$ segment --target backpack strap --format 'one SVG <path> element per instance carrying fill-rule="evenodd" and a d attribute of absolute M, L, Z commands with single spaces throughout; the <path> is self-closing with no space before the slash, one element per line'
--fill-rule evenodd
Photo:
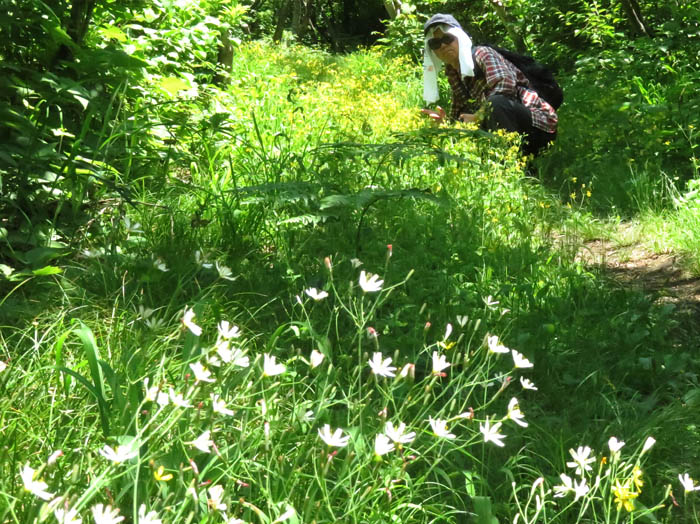
<path fill-rule="evenodd" d="M 476 47 L 472 47 L 472 56 L 474 67 L 474 78 L 480 78 L 484 76 L 484 73 L 480 66 L 478 65 L 475 52 Z"/>

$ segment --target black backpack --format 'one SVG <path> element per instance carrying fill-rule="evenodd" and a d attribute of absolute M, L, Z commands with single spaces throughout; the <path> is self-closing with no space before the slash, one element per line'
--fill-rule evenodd
<path fill-rule="evenodd" d="M 545 65 L 538 62 L 530 56 L 519 54 L 503 48 L 486 44 L 485 46 L 492 48 L 513 64 L 516 67 L 527 77 L 530 82 L 530 87 L 533 89 L 556 110 L 560 107 L 563 101 L 563 91 L 554 77 L 553 71 Z"/>

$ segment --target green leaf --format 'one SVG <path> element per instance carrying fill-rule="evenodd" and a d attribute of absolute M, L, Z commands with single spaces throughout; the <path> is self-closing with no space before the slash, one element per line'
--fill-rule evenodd
<path fill-rule="evenodd" d="M 89 100 L 83 96 L 83 93 L 81 93 L 74 89 L 68 89 L 67 92 L 71 94 L 75 100 L 79 102 L 85 111 L 85 108 L 86 110 L 89 103 Z"/>
<path fill-rule="evenodd" d="M 173 96 L 177 95 L 180 91 L 189 89 L 190 85 L 182 79 L 175 77 L 168 77 L 162 79 L 159 84 L 160 88 L 164 90 Z"/>
<path fill-rule="evenodd" d="M 69 329 L 57 338 L 54 347 L 54 354 L 57 371 L 63 369 L 65 365 L 63 355 L 63 345 L 67 337 L 70 335 L 71 331 Z M 67 397 L 69 393 L 71 381 L 70 380 L 70 374 L 66 374 L 69 376 L 64 376 L 63 384 L 64 386 L 64 392 Z"/>
<path fill-rule="evenodd" d="M 473 498 L 475 495 L 476 490 L 475 489 L 475 485 L 473 475 L 471 471 L 466 471 L 462 473 L 464 473 L 465 477 L 466 491 L 469 496 Z"/>
<path fill-rule="evenodd" d="M 636 518 L 635 517 L 635 522 L 638 518 L 642 522 L 650 524 L 661 524 L 659 520 L 656 518 L 651 509 L 648 508 L 641 503 L 635 500 L 635 510 L 634 514 Z"/>
<path fill-rule="evenodd" d="M 65 250 L 59 248 L 41 247 L 37 247 L 25 253 L 21 257 L 17 257 L 24 263 L 34 266 L 40 266 L 45 264 L 48 262 L 65 254 Z"/>
<path fill-rule="evenodd" d="M 32 274 L 36 276 L 44 276 L 58 274 L 62 272 L 61 268 L 54 266 L 46 266 L 36 270 L 32 270 Z"/>
<path fill-rule="evenodd" d="M 482 496 L 476 496 L 471 498 L 474 504 L 474 511 L 477 516 L 476 524 L 498 524 L 498 520 L 492 513 L 492 505 L 490 497 Z"/>
<path fill-rule="evenodd" d="M 103 26 L 98 29 L 98 31 L 105 39 L 112 40 L 116 40 L 120 42 L 124 42 L 128 39 L 126 33 L 119 28 L 114 26 Z"/>
<path fill-rule="evenodd" d="M 107 415 L 109 408 L 105 393 L 105 383 L 99 357 L 99 352 L 93 332 L 82 322 L 78 320 L 79 327 L 75 331 L 83 343 L 83 347 L 88 361 L 93 382 L 94 393 L 97 399 L 103 431 L 106 437 L 109 435 L 109 427 Z"/>

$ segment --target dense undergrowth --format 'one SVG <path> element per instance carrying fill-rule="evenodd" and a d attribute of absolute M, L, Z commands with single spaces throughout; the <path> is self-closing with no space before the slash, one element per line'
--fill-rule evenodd
<path fill-rule="evenodd" d="M 0 518 L 4 522 L 64 521 L 107 503 L 135 522 L 182 522 L 507 522 L 696 522 L 694 495 L 678 483 L 679 474 L 698 474 L 697 360 L 693 324 L 639 291 L 620 288 L 576 259 L 578 236 L 596 225 L 588 210 L 633 213 L 664 197 L 678 205 L 670 220 L 697 215 L 694 186 L 672 181 L 697 177 L 695 156 L 677 145 L 666 185 L 643 180 L 662 169 L 657 141 L 648 142 L 643 171 L 605 152 L 614 136 L 618 148 L 638 149 L 622 118 L 632 110 L 646 127 L 657 114 L 641 101 L 615 108 L 617 120 L 604 122 L 599 135 L 584 132 L 597 96 L 584 97 L 589 70 L 584 67 L 570 85 L 559 143 L 538 164 L 539 178 L 528 175 L 514 136 L 491 136 L 469 127 L 435 128 L 418 117 L 420 79 L 414 63 L 370 49 L 339 57 L 305 47 L 254 42 L 239 45 L 226 87 L 171 74 L 151 63 L 147 82 L 138 75 L 112 87 L 108 97 L 67 86 L 59 95 L 102 101 L 118 116 L 98 122 L 101 108 L 90 103 L 63 123 L 42 117 L 46 94 L 18 89 L 19 77 L 3 86 L 26 100 L 29 124 L 16 113 L 16 126 L 55 126 L 55 143 L 36 133 L 31 154 L 23 157 L 21 133 L 13 133 L 4 159 L 41 172 L 26 202 L 4 197 L 3 206 L 18 213 L 4 218 L 0 318 Z M 682 127 L 692 145 L 695 114 Z"/>

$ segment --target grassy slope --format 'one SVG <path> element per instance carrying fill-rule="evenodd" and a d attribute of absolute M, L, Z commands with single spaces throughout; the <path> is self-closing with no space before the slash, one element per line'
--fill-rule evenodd
<path fill-rule="evenodd" d="M 170 128 L 179 139 L 168 179 L 156 190 L 144 189 L 141 200 L 159 205 L 127 210 L 134 228 L 104 218 L 103 229 L 84 241 L 98 256 L 75 253 L 60 276 L 28 282 L 4 300 L 0 359 L 10 364 L 0 375 L 0 426 L 4 441 L 0 457 L 0 517 L 10 522 L 30 522 L 41 508 L 19 485 L 18 470 L 28 461 L 36 467 L 59 447 L 66 455 L 43 473 L 52 490 L 84 509 L 99 501 L 116 504 L 127 514 L 145 501 L 171 522 L 221 519 L 207 508 L 206 481 L 225 486 L 229 513 L 251 520 L 277 516 L 293 505 L 302 522 L 389 522 L 460 522 L 477 509 L 475 495 L 490 496 L 504 521 L 515 516 L 511 479 L 526 499 L 532 482 L 543 475 L 548 490 L 566 469 L 569 448 L 590 444 L 600 459 L 612 434 L 627 442 L 626 460 L 634 460 L 644 439 L 651 434 L 659 441 L 644 463 L 645 487 L 639 500 L 649 506 L 665 498 L 665 486 L 698 460 L 697 416 L 690 401 L 697 361 L 689 344 L 693 327 L 638 292 L 623 289 L 575 262 L 571 250 L 552 246 L 553 231 L 577 230 L 587 219 L 549 196 L 546 187 L 524 176 L 516 151 L 504 137 L 485 138 L 470 131 L 436 132 L 417 117 L 419 83 L 414 66 L 367 51 L 336 59 L 317 51 L 252 44 L 241 49 L 230 90 L 209 92 L 208 103 L 182 102 L 179 109 L 202 123 L 197 134 L 185 125 Z M 431 436 L 427 417 L 449 418 L 475 408 L 477 421 L 504 416 L 512 396 L 517 396 L 530 424 L 526 429 L 505 421 L 506 448 L 483 443 L 477 422 L 453 419 L 454 443 Z M 239 324 L 244 337 L 233 342 L 250 357 L 250 368 L 220 367 L 214 384 L 194 384 L 190 364 L 214 354 L 219 320 Z M 418 432 L 415 442 L 377 462 L 372 458 L 374 435 L 383 429 L 383 415 Z M 415 363 L 416 382 L 373 380 L 366 363 L 375 349 L 393 357 L 395 366 Z M 120 435 L 142 436 L 139 462 L 113 466 L 96 453 L 106 442 L 115 446 Z M 143 379 L 188 394 L 197 409 L 161 408 L 144 397 Z M 534 362 L 533 371 L 513 370 L 510 361 L 487 352 L 485 338 L 493 333 Z M 345 429 L 353 442 L 336 456 L 320 442 L 316 431 L 325 424 Z M 362 294 L 356 282 L 361 269 L 380 274 L 390 292 Z M 197 452 L 188 443 L 210 428 L 222 457 Z M 261 377 L 263 353 L 275 354 L 288 368 L 282 377 Z M 194 307 L 205 334 L 196 338 L 179 324 L 185 306 Z M 430 376 L 432 351 L 440 352 L 452 363 L 444 378 Z M 211 411 L 210 394 L 222 395 L 237 414 L 232 420 Z M 615 508 L 607 491 L 592 520 L 614 521 Z M 666 507 L 657 517 L 674 523 L 691 514 L 684 501 L 681 508 Z M 313 348 L 326 354 L 326 364 L 313 371 L 305 362 Z M 331 296 L 318 304 L 302 293 L 308 286 L 326 290 Z M 90 328 L 104 364 L 101 374 L 93 364 Z M 521 391 L 518 376 L 532 378 L 540 391 Z M 161 464 L 175 477 L 161 482 L 152 475 Z M 580 504 L 554 520 L 575 523 Z M 203 262 L 231 268 L 233 279 Z M 157 256 L 170 269 L 165 273 L 152 265 Z M 150 318 L 139 306 L 156 310 Z M 455 332 L 445 340 L 447 323 Z M 115 208 L 102 216 L 120 216 Z M 379 337 L 366 336 L 371 326 Z"/>

